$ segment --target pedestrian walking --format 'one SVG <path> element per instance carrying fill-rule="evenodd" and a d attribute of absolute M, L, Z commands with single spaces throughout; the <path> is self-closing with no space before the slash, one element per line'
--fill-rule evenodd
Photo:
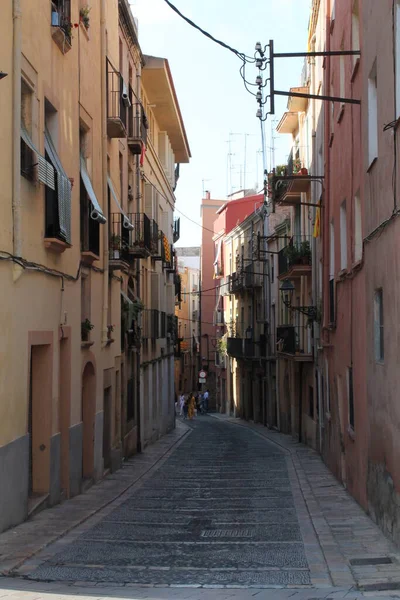
<path fill-rule="evenodd" d="M 208 406 L 209 392 L 207 388 L 203 395 L 204 409 L 206 413 L 208 410 Z"/>
<path fill-rule="evenodd" d="M 184 415 L 184 411 L 185 397 L 183 393 L 181 393 L 179 401 L 180 415 L 182 418 Z"/>
<path fill-rule="evenodd" d="M 184 399 L 183 410 L 183 417 L 185 421 L 188 417 L 189 399 L 187 398 Z"/>
<path fill-rule="evenodd" d="M 193 419 L 194 415 L 195 403 L 195 401 L 193 393 L 190 396 L 188 403 L 188 417 L 189 419 Z"/>

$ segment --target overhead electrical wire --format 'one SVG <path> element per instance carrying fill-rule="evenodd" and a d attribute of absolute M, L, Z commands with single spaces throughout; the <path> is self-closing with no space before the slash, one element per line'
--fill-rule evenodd
<path fill-rule="evenodd" d="M 184 15 L 181 11 L 168 0 L 164 0 L 172 10 L 178 14 L 185 21 L 194 28 L 213 41 L 224 48 L 228 50 L 234 54 L 242 60 L 247 60 L 251 62 L 255 62 L 255 58 L 250 57 L 227 44 L 221 40 L 216 38 L 208 32 L 199 26 L 190 19 Z"/>

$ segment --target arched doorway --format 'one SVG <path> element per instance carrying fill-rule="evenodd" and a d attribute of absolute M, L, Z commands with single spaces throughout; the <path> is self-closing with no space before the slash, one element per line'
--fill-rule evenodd
<path fill-rule="evenodd" d="M 95 425 L 96 386 L 95 371 L 92 363 L 88 362 L 85 366 L 82 377 L 82 411 L 83 433 L 82 464 L 82 473 L 83 479 L 92 479 L 94 472 L 94 447 Z"/>

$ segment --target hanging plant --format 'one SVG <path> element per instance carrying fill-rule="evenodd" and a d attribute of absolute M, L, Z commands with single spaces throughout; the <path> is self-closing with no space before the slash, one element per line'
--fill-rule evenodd
<path fill-rule="evenodd" d="M 82 22 L 86 29 L 89 29 L 90 24 L 90 20 L 89 15 L 91 9 L 92 8 L 87 5 L 85 6 L 80 8 L 80 21 Z"/>

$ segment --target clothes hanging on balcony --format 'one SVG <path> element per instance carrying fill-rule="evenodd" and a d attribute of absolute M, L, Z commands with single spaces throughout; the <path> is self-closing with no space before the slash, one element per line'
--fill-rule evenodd
<path fill-rule="evenodd" d="M 97 221 L 101 224 L 106 224 L 107 220 L 103 213 L 102 209 L 98 201 L 91 182 L 86 166 L 85 160 L 81 155 L 80 160 L 80 170 L 83 183 L 88 195 L 93 208 L 91 215 L 92 219 Z"/>
<path fill-rule="evenodd" d="M 132 230 L 134 229 L 134 225 L 131 222 L 128 217 L 123 210 L 118 200 L 118 198 L 112 183 L 111 178 L 107 175 L 107 180 L 110 191 L 113 198 L 120 212 L 123 216 L 123 226 L 125 229 Z"/>
<path fill-rule="evenodd" d="M 72 188 L 70 180 L 64 170 L 52 140 L 50 133 L 46 127 L 45 132 L 45 150 L 48 155 L 57 175 L 57 192 L 59 216 L 59 223 L 60 231 L 63 235 L 67 243 L 71 243 L 71 192 Z"/>

